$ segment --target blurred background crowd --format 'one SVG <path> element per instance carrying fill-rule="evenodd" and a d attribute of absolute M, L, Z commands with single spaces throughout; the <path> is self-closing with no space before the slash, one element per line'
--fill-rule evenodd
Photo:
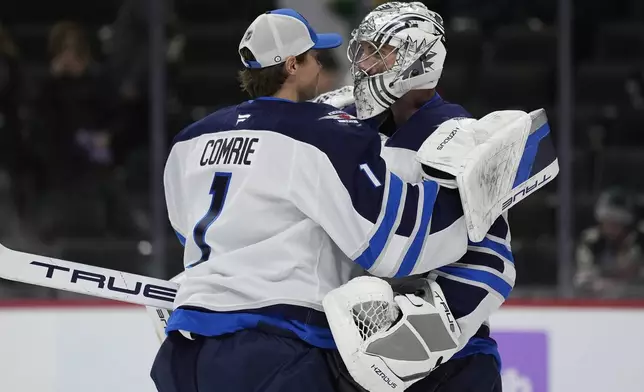
<path fill-rule="evenodd" d="M 107 267 L 168 278 L 182 270 L 182 249 L 165 218 L 155 220 L 152 204 L 159 198 L 158 156 L 166 156 L 170 140 L 181 128 L 219 108 L 246 99 L 239 89 L 236 72 L 240 67 L 237 45 L 246 27 L 260 12 L 285 6 L 296 8 L 319 30 L 337 26 L 347 35 L 367 11 L 384 1 L 362 0 L 157 0 L 153 13 L 147 0 L 51 1 L 20 0 L 0 3 L 0 136 L 0 243 L 12 248 Z M 496 109 L 517 108 L 531 110 L 542 107 L 547 111 L 558 152 L 565 175 L 511 210 L 510 218 L 517 275 L 514 297 L 556 296 L 606 298 L 644 297 L 644 225 L 641 221 L 644 192 L 644 138 L 644 1 L 638 0 L 587 1 L 570 0 L 570 14 L 555 0 L 428 0 L 423 2 L 444 17 L 448 55 L 438 90 L 446 100 L 460 104 L 477 117 Z M 322 53 L 320 60 L 325 70 L 320 92 L 347 84 L 347 59 L 343 49 Z M 66 298 L 69 294 L 0 280 L 0 298 Z M 151 23 L 163 28 L 161 62 L 150 62 Z M 159 90 L 163 92 L 157 116 L 150 108 Z M 163 83 L 154 82 L 154 71 L 162 72 Z"/>

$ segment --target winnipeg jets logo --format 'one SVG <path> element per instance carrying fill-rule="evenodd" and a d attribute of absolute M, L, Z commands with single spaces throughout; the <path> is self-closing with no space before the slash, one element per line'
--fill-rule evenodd
<path fill-rule="evenodd" d="M 353 116 L 341 110 L 336 110 L 338 111 L 333 111 L 322 117 L 318 120 L 334 120 L 340 123 L 356 124 L 360 124 L 359 120 Z"/>

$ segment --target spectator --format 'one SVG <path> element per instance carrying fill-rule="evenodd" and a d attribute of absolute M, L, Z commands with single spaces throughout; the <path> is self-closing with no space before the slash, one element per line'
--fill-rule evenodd
<path fill-rule="evenodd" d="M 637 284 L 644 283 L 644 233 L 638 229 L 634 203 L 632 196 L 621 189 L 611 189 L 602 193 L 595 206 L 595 216 L 598 224 L 583 231 L 576 253 L 577 270 L 575 278 L 575 285 L 581 291 L 591 294 L 597 294 L 604 297 L 614 297 L 623 295 Z"/>
<path fill-rule="evenodd" d="M 25 146 L 22 133 L 23 127 L 20 115 L 20 109 L 23 100 L 21 83 L 23 79 L 16 46 L 6 30 L 0 25 L 0 132 L 2 139 L 0 146 L 0 170 L 4 170 L 8 174 L 11 181 L 11 190 L 13 202 L 16 207 L 18 215 L 22 217 L 25 207 L 24 202 L 26 198 L 26 186 L 28 178 L 29 161 L 26 157 Z"/>
<path fill-rule="evenodd" d="M 51 29 L 49 40 L 49 49 L 51 56 L 49 76 L 45 78 L 40 87 L 36 105 L 37 117 L 40 119 L 38 129 L 39 136 L 48 141 L 43 150 L 50 173 L 59 183 L 78 178 L 79 171 L 91 170 L 100 167 L 108 167 L 111 161 L 109 121 L 112 95 L 98 65 L 93 60 L 88 41 L 82 26 L 72 22 L 59 22 Z"/>
<path fill-rule="evenodd" d="M 84 29 L 78 24 L 71 22 L 59 22 L 50 30 L 49 47 L 51 56 L 50 73 L 41 86 L 36 104 L 37 123 L 34 131 L 41 156 L 46 165 L 49 181 L 49 200 L 53 205 L 43 204 L 43 215 L 47 217 L 43 227 L 45 238 L 50 234 L 100 235 L 111 229 L 116 222 L 122 227 L 132 228 L 128 218 L 129 214 L 123 191 L 118 190 L 113 171 L 111 119 L 114 105 L 113 92 L 99 65 L 94 61 Z"/>

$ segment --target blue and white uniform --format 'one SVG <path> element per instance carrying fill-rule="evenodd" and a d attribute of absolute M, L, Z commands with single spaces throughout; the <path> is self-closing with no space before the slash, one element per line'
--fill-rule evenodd
<path fill-rule="evenodd" d="M 495 356 L 500 364 L 500 359 L 496 343 L 490 336 L 488 317 L 501 306 L 513 288 L 516 274 L 510 244 L 510 231 L 506 213 L 498 218 L 483 241 L 476 243 L 468 241 L 467 252 L 458 262 L 436 268 L 430 274 L 442 288 L 449 306 L 462 330 L 461 337 L 463 348 L 451 358 L 455 359 L 474 354 L 489 354 Z M 472 117 L 462 106 L 444 101 L 436 92 L 433 97 L 420 108 L 401 126 L 397 128 L 390 117 L 381 124 L 381 116 L 364 121 L 380 130 L 383 140 L 383 148 L 382 155 L 391 171 L 405 181 L 415 182 L 422 179 L 420 166 L 416 160 L 416 152 L 428 136 L 442 123 L 453 118 Z M 443 189 L 436 197 L 442 208 L 434 211 L 430 233 L 437 232 L 463 217 L 463 211 L 457 190 Z M 350 113 L 355 113 L 355 107 L 351 106 L 345 109 Z"/>
<path fill-rule="evenodd" d="M 345 283 L 362 269 L 380 277 L 401 277 L 427 272 L 457 261 L 467 250 L 467 234 L 458 199 L 450 196 L 434 182 L 418 179 L 409 184 L 393 173 L 381 155 L 381 140 L 377 132 L 347 114 L 327 105 L 291 102 L 272 98 L 261 98 L 221 110 L 186 128 L 175 138 L 165 171 L 165 188 L 170 220 L 177 233 L 185 242 L 184 264 L 187 276 L 178 293 L 167 331 L 183 330 L 206 336 L 214 336 L 254 327 L 260 323 L 290 330 L 311 345 L 327 348 L 335 347 L 322 312 L 321 302 L 327 292 Z"/>

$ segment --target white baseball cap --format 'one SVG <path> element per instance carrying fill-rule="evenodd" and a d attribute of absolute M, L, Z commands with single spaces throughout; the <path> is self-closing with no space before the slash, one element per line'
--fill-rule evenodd
<path fill-rule="evenodd" d="M 342 44 L 342 36 L 334 33 L 322 34 L 317 34 L 303 16 L 292 9 L 277 9 L 265 13 L 257 17 L 247 29 L 239 45 L 239 49 L 246 48 L 254 55 L 256 61 L 247 61 L 240 55 L 243 64 L 248 68 L 263 68 L 282 63 L 290 56 L 297 56 L 311 49 L 328 49 L 337 47 Z"/>

